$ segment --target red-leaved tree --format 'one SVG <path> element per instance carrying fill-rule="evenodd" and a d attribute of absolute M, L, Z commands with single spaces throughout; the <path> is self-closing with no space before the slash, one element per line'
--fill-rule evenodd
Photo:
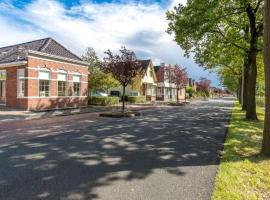
<path fill-rule="evenodd" d="M 106 56 L 104 58 L 104 62 L 102 63 L 102 67 L 105 72 L 111 73 L 114 78 L 119 81 L 123 88 L 123 93 L 122 110 L 124 113 L 125 109 L 125 93 L 126 87 L 130 84 L 131 84 L 135 77 L 136 77 L 143 74 L 143 70 L 141 64 L 132 50 L 129 50 L 124 47 L 123 47 L 119 50 L 120 54 L 114 54 L 109 50 L 105 51 Z"/>
<path fill-rule="evenodd" d="M 210 91 L 211 81 L 206 78 L 200 78 L 200 80 L 197 84 L 197 92 L 201 93 L 201 94 L 206 96 L 204 97 L 209 97 L 210 93 Z"/>
<path fill-rule="evenodd" d="M 175 84 L 177 88 L 177 103 L 179 103 L 179 90 L 185 87 L 186 87 L 188 79 L 188 77 L 185 67 L 184 69 L 177 65 L 173 68 L 173 73 L 171 74 L 173 74 L 171 78 L 171 82 Z"/>

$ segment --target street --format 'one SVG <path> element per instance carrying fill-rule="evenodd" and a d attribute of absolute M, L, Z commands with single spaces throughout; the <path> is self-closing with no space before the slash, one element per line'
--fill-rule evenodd
<path fill-rule="evenodd" d="M 211 194 L 219 161 L 219 154 L 223 144 L 233 105 L 233 99 L 228 99 L 195 102 L 184 107 L 174 106 L 143 111 L 144 115 L 140 117 L 120 119 L 104 118 L 98 117 L 96 113 L 67 116 L 29 121 L 25 122 L 21 121 L 1 125 L 0 158 L 1 162 L 0 173 L 0 199 L 11 200 L 16 199 L 73 199 L 138 200 L 186 200 L 210 199 Z"/>

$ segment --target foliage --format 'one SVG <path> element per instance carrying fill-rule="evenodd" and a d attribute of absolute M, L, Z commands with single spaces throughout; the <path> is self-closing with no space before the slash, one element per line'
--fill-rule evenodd
<path fill-rule="evenodd" d="M 195 92 L 194 88 L 190 86 L 189 85 L 186 89 L 186 92 L 189 96 L 189 98 L 192 98 Z"/>
<path fill-rule="evenodd" d="M 201 94 L 202 97 L 209 97 L 210 93 L 210 89 L 211 81 L 206 78 L 202 78 L 204 77 L 200 78 L 200 80 L 197 84 L 197 92 Z"/>
<path fill-rule="evenodd" d="M 215 188 L 212 196 L 212 200 L 221 200 L 226 199 L 243 200 L 270 199 L 270 159 L 259 155 L 261 145 L 263 122 L 264 117 L 262 109 L 258 109 L 258 115 L 261 121 L 250 121 L 244 120 L 244 113 L 238 103 L 235 104 L 224 148 L 222 152 L 221 163 L 216 177 Z"/>
<path fill-rule="evenodd" d="M 104 73 L 100 68 L 101 63 L 96 54 L 96 53 L 93 48 L 89 47 L 88 47 L 84 55 L 82 55 L 82 59 L 88 63 L 89 63 L 89 76 L 88 81 L 89 89 L 92 90 L 100 90 L 108 92 L 108 89 L 111 88 L 119 86 L 119 82 L 114 79 L 110 73 Z"/>
<path fill-rule="evenodd" d="M 101 106 L 114 105 L 119 103 L 119 97 L 107 96 L 109 97 L 97 96 L 92 96 L 94 97 L 89 97 L 88 100 L 88 104 L 91 105 L 97 105 Z"/>
<path fill-rule="evenodd" d="M 265 0 L 264 17 L 264 48 L 263 55 L 264 59 L 265 79 L 265 85 L 266 89 L 265 94 L 265 118 L 263 136 L 262 148 L 261 153 L 270 156 L 270 2 L 269 0 Z"/>
<path fill-rule="evenodd" d="M 133 103 L 145 103 L 146 101 L 146 97 L 144 96 L 128 96 L 128 102 Z"/>
<path fill-rule="evenodd" d="M 105 52 L 106 56 L 102 65 L 103 69 L 107 72 L 112 74 L 113 77 L 117 80 L 118 80 L 121 85 L 126 87 L 127 85 L 131 84 L 134 79 L 139 75 L 143 74 L 143 70 L 141 64 L 137 58 L 134 52 L 125 48 L 126 47 L 122 47 L 119 51 L 121 55 L 115 54 L 115 55 L 109 50 Z"/>
<path fill-rule="evenodd" d="M 243 88 L 248 91 L 244 93 L 248 99 L 246 107 L 247 111 L 246 119 L 256 119 L 255 91 L 256 87 L 257 54 L 262 50 L 262 37 L 263 29 L 262 16 L 263 0 L 226 0 L 212 1 L 188 0 L 186 6 L 180 5 L 172 11 L 167 12 L 167 18 L 169 21 L 169 26 L 168 33 L 175 33 L 175 40 L 182 48 L 188 57 L 192 53 L 196 62 L 207 69 L 220 71 L 221 67 L 231 69 L 220 72 L 220 75 L 225 77 L 221 79 L 226 86 L 235 90 L 235 85 L 240 86 L 236 78 L 242 77 L 238 74 L 243 65 L 248 73 L 244 74 L 246 87 Z M 234 76 L 230 76 L 233 72 Z"/>
<path fill-rule="evenodd" d="M 186 86 L 188 81 L 188 77 L 185 67 L 184 69 L 177 65 L 176 64 L 173 68 L 173 73 L 172 71 L 173 76 L 171 76 L 171 80 L 170 82 L 175 84 L 177 87 L 178 88 L 182 88 Z"/>
<path fill-rule="evenodd" d="M 261 107 L 265 107 L 265 97 L 258 97 L 257 95 L 256 100 L 257 106 Z"/>
<path fill-rule="evenodd" d="M 137 75 L 133 80 L 131 84 L 131 89 L 134 90 L 138 90 L 139 91 L 141 87 L 142 81 L 141 83 L 143 76 L 141 75 Z"/>
<path fill-rule="evenodd" d="M 104 61 L 102 64 L 102 68 L 105 72 L 110 73 L 111 73 L 114 78 L 119 81 L 123 88 L 123 96 L 125 96 L 125 89 L 127 85 L 132 84 L 132 83 L 136 77 L 141 75 L 143 74 L 143 70 L 141 64 L 137 58 L 136 57 L 135 53 L 131 50 L 129 50 L 124 47 L 123 47 L 119 50 L 120 54 L 118 55 L 119 54 L 114 54 L 109 50 L 105 52 L 106 56 L 105 58 L 104 56 Z M 125 99 L 123 99 L 122 111 L 124 112 L 125 106 Z"/>

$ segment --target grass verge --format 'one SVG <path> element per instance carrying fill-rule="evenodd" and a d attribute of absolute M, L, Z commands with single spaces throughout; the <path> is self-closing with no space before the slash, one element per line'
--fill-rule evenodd
<path fill-rule="evenodd" d="M 262 109 L 257 110 L 260 121 L 257 122 L 244 120 L 244 113 L 238 103 L 235 104 L 228 133 L 222 154 L 221 161 L 216 178 L 215 187 L 211 200 L 247 200 L 270 199 L 270 160 L 269 158 L 258 155 L 260 151 L 262 139 L 263 125 L 264 113 Z"/>

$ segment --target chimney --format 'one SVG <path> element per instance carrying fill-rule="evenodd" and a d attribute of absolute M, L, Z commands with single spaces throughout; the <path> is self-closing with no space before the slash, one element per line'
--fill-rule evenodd
<path fill-rule="evenodd" d="M 161 63 L 160 65 L 161 67 L 165 67 L 165 63 Z"/>
<path fill-rule="evenodd" d="M 19 46 L 18 49 L 17 61 L 18 60 L 20 60 L 25 58 L 25 48 L 23 46 Z"/>

